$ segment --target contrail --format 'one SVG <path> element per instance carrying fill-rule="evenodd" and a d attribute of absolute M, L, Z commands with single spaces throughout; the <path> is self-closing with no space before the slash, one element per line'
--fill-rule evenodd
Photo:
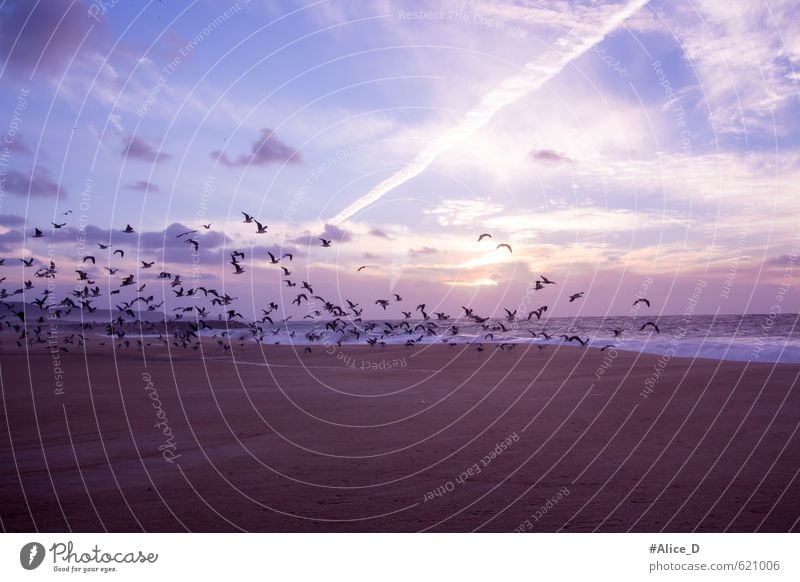
<path fill-rule="evenodd" d="M 541 87 L 557 75 L 571 62 L 600 42 L 624 21 L 647 4 L 649 0 L 632 0 L 605 22 L 599 25 L 589 37 L 576 39 L 569 34 L 556 41 L 553 46 L 536 60 L 525 65 L 522 73 L 506 80 L 483 97 L 480 104 L 474 109 L 466 113 L 458 126 L 440 136 L 423 150 L 406 166 L 374 187 L 366 194 L 352 203 L 334 217 L 330 222 L 341 223 L 376 201 L 392 190 L 423 172 L 438 156 L 464 140 L 486 125 L 498 111 Z"/>

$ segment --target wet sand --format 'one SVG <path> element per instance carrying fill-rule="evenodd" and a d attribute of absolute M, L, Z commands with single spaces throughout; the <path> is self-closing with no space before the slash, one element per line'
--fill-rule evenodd
<path fill-rule="evenodd" d="M 200 350 L 154 347 L 112 350 L 111 346 L 69 347 L 57 363 L 42 345 L 27 353 L 4 340 L 0 358 L 3 406 L 0 433 L 0 517 L 4 531 L 305 531 L 499 531 L 671 531 L 800 532 L 800 397 L 796 388 L 800 366 L 673 359 L 661 367 L 657 356 L 595 350 L 570 347 L 502 351 L 490 345 L 482 354 L 468 346 L 313 348 L 311 355 L 287 346 L 237 346 L 227 353 L 210 341 Z"/>

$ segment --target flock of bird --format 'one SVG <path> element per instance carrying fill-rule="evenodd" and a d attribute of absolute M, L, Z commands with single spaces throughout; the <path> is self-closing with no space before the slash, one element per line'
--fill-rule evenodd
<path fill-rule="evenodd" d="M 328 342 L 340 345 L 345 341 L 364 342 L 372 346 L 384 346 L 391 337 L 410 347 L 432 336 L 450 345 L 457 345 L 453 340 L 466 325 L 473 325 L 473 346 L 479 351 L 485 351 L 485 343 L 492 342 L 500 350 L 513 349 L 517 344 L 509 335 L 522 322 L 540 321 L 548 311 L 548 305 L 543 305 L 522 315 L 507 308 L 505 318 L 480 317 L 472 308 L 462 306 L 464 314 L 454 318 L 443 312 L 429 314 L 424 303 L 409 311 L 402 310 L 403 297 L 394 292 L 389 299 L 379 298 L 373 302 L 385 312 L 393 305 L 399 305 L 403 319 L 362 320 L 363 306 L 348 298 L 342 306 L 315 293 L 311 283 L 304 280 L 291 304 L 301 307 L 304 303 L 309 307 L 304 319 L 315 323 L 305 334 L 305 342 L 295 342 L 297 331 L 290 329 L 291 314 L 275 323 L 281 305 L 271 300 L 261 311 L 260 318 L 248 323 L 235 306 L 236 298 L 221 290 L 198 285 L 193 287 L 186 285 L 179 274 L 161 271 L 155 278 L 164 284 L 163 294 L 191 303 L 167 309 L 163 295 L 157 303 L 155 295 L 145 291 L 147 283 L 136 284 L 136 273 L 121 274 L 114 289 L 112 279 L 123 267 L 110 264 L 102 268 L 107 272 L 109 314 L 107 320 L 100 321 L 94 301 L 103 296 L 96 277 L 85 268 L 86 263 L 96 266 L 99 257 L 89 254 L 82 257 L 74 289 L 58 301 L 54 296 L 54 285 L 50 284 L 58 272 L 55 262 L 51 260 L 33 272 L 32 278 L 24 280 L 24 286 L 11 292 L 0 288 L 0 320 L 6 329 L 15 331 L 17 348 L 42 344 L 67 352 L 66 344 L 83 345 L 92 340 L 104 345 L 110 340 L 120 349 L 132 347 L 131 338 L 139 345 L 169 345 L 179 348 L 199 350 L 203 334 L 213 337 L 223 350 L 230 350 L 232 341 L 250 339 L 261 342 L 281 343 L 281 333 L 287 333 L 290 343 L 306 343 L 304 351 L 310 353 L 314 343 Z M 280 257 L 267 251 L 266 264 L 279 266 L 283 283 L 290 289 L 299 284 L 289 278 L 293 254 L 284 252 Z M 75 311 L 79 316 L 79 328 L 72 334 L 54 337 L 49 321 L 67 319 Z M 95 243 L 101 251 L 106 251 L 110 262 L 125 257 L 125 249 L 116 247 L 109 240 Z M 200 249 L 200 230 L 191 230 L 175 235 L 196 252 Z M 229 254 L 234 276 L 244 273 L 244 251 L 235 250 Z M 266 234 L 269 227 L 243 211 L 243 223 L 255 225 L 257 234 Z M 588 346 L 590 339 L 567 333 L 555 336 L 566 342 Z M 539 291 L 557 283 L 540 274 L 532 290 Z M 34 278 L 49 282 L 40 296 L 25 301 L 35 290 Z M 543 330 L 528 330 L 533 337 L 551 340 L 554 336 Z M 661 333 L 656 323 L 648 320 L 640 329 Z M 140 260 L 139 269 L 152 269 L 157 261 Z M 24 269 L 33 268 L 35 258 L 20 258 Z M 568 295 L 570 304 L 584 297 L 584 291 Z M 124 288 L 131 288 L 129 299 L 110 298 L 123 293 Z M 46 238 L 41 228 L 34 228 L 31 238 Z M 334 241 L 319 237 L 320 247 L 329 248 Z M 513 251 L 509 243 L 499 243 L 495 250 Z M 649 299 L 638 297 L 633 304 L 650 306 Z M 129 223 L 121 232 L 128 236 L 136 233 Z M 104 334 L 89 333 L 97 325 L 104 325 Z M 68 222 L 52 222 L 53 231 L 63 228 Z M 493 237 L 489 232 L 478 236 L 478 243 Z M 615 338 L 623 335 L 627 329 L 612 329 Z M 215 317 L 210 310 L 216 307 L 222 309 Z M 213 228 L 210 224 L 200 224 L 205 231 Z M 202 305 L 201 296 L 204 301 L 211 297 L 209 305 Z M 355 271 L 360 272 L 369 265 L 361 265 Z M 601 349 L 613 348 L 614 344 L 605 344 Z M 21 294 L 22 302 L 11 300 Z M 548 344 L 538 343 L 539 350 Z M 155 316 L 141 317 L 149 312 Z"/>

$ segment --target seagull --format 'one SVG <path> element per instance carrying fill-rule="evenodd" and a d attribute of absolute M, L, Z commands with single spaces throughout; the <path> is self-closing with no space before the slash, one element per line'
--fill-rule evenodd
<path fill-rule="evenodd" d="M 86 255 L 88 256 L 84 256 L 82 260 L 82 263 L 84 263 L 89 260 L 93 263 L 91 264 L 96 264 L 95 257 L 90 255 Z"/>
<path fill-rule="evenodd" d="M 384 299 L 380 299 L 375 301 L 375 304 L 380 305 L 382 306 L 385 311 L 388 305 L 389 305 L 389 301 Z"/>
<path fill-rule="evenodd" d="M 644 298 L 639 298 L 634 301 L 633 306 L 635 306 L 640 303 L 644 303 L 648 306 L 646 307 L 650 307 L 650 302 L 648 299 Z"/>
<path fill-rule="evenodd" d="M 323 238 L 319 238 L 322 244 L 320 245 L 323 247 L 330 247 L 332 242 L 331 240 L 327 240 Z"/>
<path fill-rule="evenodd" d="M 556 284 L 556 283 L 550 280 L 543 275 L 540 275 L 540 278 L 543 284 Z"/>
<path fill-rule="evenodd" d="M 609 348 L 614 348 L 616 347 L 612 344 L 608 344 L 606 345 L 600 349 L 601 352 Z"/>
<path fill-rule="evenodd" d="M 293 260 L 293 255 L 290 253 L 286 253 L 282 255 L 282 258 L 284 258 L 288 257 L 290 262 L 291 261 Z"/>
<path fill-rule="evenodd" d="M 399 302 L 402 301 L 402 297 L 398 294 L 394 293 L 393 296 L 395 297 L 395 301 Z"/>
<path fill-rule="evenodd" d="M 575 335 L 570 336 L 564 335 L 560 336 L 566 341 L 573 342 L 571 341 L 576 341 L 582 345 L 583 346 L 585 346 L 589 341 L 589 337 L 585 340 L 581 339 L 579 336 Z"/>
<path fill-rule="evenodd" d="M 614 337 L 618 337 L 622 334 L 623 330 L 624 329 L 613 329 L 611 331 L 614 333 Z"/>
<path fill-rule="evenodd" d="M 243 214 L 244 218 L 244 223 L 252 223 L 254 219 L 253 217 L 245 212 L 242 211 L 241 214 Z"/>
<path fill-rule="evenodd" d="M 244 270 L 238 262 L 232 261 L 229 263 L 233 265 L 235 269 L 234 274 L 241 274 L 245 272 Z"/>
<path fill-rule="evenodd" d="M 64 223 L 59 224 L 54 222 L 51 222 L 52 225 L 54 229 L 59 229 L 66 225 L 67 224 L 66 222 Z"/>
<path fill-rule="evenodd" d="M 255 223 L 257 227 L 257 231 L 256 234 L 263 234 L 267 232 L 267 228 L 269 228 L 265 225 L 261 225 L 263 224 L 256 220 L 254 220 Z"/>
<path fill-rule="evenodd" d="M 176 235 L 176 238 L 180 238 L 187 235 L 194 234 L 198 232 L 197 230 L 190 230 L 192 231 L 188 231 L 180 233 L 181 234 Z"/>
<path fill-rule="evenodd" d="M 650 321 L 649 321 L 642 325 L 639 331 L 643 331 L 647 326 L 651 326 L 656 332 L 660 334 L 660 330 L 656 324 Z"/>
<path fill-rule="evenodd" d="M 480 234 L 477 242 L 481 242 L 484 238 L 492 238 L 492 235 L 488 233 L 482 233 L 484 234 Z"/>
<path fill-rule="evenodd" d="M 118 249 L 113 252 L 114 255 L 119 254 L 121 258 L 124 258 L 124 252 L 122 249 Z"/>
<path fill-rule="evenodd" d="M 291 271 L 285 267 L 280 267 L 284 272 L 283 276 L 289 276 L 291 273 Z"/>
<path fill-rule="evenodd" d="M 211 228 L 212 224 L 213 223 L 209 223 L 207 224 L 202 224 L 202 227 L 207 230 Z"/>
<path fill-rule="evenodd" d="M 547 311 L 547 306 L 543 306 L 535 310 L 529 312 L 528 315 L 527 320 L 531 319 L 532 315 L 536 315 L 537 316 L 537 320 L 541 319 L 541 316 L 543 312 Z"/>
<path fill-rule="evenodd" d="M 576 300 L 577 299 L 582 298 L 584 294 L 584 292 L 580 292 L 575 294 L 570 295 L 569 300 L 570 303 Z"/>
<path fill-rule="evenodd" d="M 126 228 L 122 231 L 125 233 L 129 233 L 128 234 L 136 232 L 133 229 L 130 224 L 127 224 Z"/>
<path fill-rule="evenodd" d="M 43 234 L 41 230 L 37 228 L 34 228 L 34 231 L 33 238 L 42 238 L 43 236 Z"/>
<path fill-rule="evenodd" d="M 357 272 L 359 272 L 364 269 L 368 267 L 368 265 L 364 265 L 360 266 L 357 270 Z"/>
<path fill-rule="evenodd" d="M 496 250 L 497 250 L 503 247 L 507 248 L 510 253 L 513 253 L 512 249 L 510 245 L 506 243 L 502 243 L 497 245 Z"/>
<path fill-rule="evenodd" d="M 144 269 L 152 267 L 154 265 L 155 261 L 149 262 L 143 260 L 141 261 L 142 265 L 143 270 Z"/>
<path fill-rule="evenodd" d="M 268 256 L 269 254 L 270 260 L 270 264 L 278 264 L 280 261 L 280 259 L 277 259 L 271 252 L 267 251 Z"/>

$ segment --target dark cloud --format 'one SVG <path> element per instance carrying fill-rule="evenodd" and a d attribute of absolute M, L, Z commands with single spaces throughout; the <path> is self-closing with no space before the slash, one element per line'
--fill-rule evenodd
<path fill-rule="evenodd" d="M 123 139 L 123 146 L 121 152 L 124 157 L 138 160 L 158 163 L 169 160 L 172 156 L 164 152 L 158 152 L 156 148 L 148 143 L 142 138 L 138 136 L 130 136 Z"/>
<path fill-rule="evenodd" d="M 351 233 L 332 224 L 325 224 L 323 232 L 317 235 L 312 234 L 307 232 L 293 239 L 290 239 L 290 242 L 304 245 L 316 245 L 320 243 L 320 237 L 338 243 L 351 242 L 353 238 Z"/>
<path fill-rule="evenodd" d="M 178 238 L 178 235 L 195 229 L 179 223 L 171 223 L 164 231 L 152 232 L 143 232 L 138 238 L 139 248 L 150 250 L 158 250 L 164 248 L 192 248 L 185 241 L 190 238 L 198 241 L 201 249 L 212 249 L 231 242 L 230 238 L 222 232 L 213 230 L 201 231 Z M 123 236 L 135 237 L 136 234 Z"/>
<path fill-rule="evenodd" d="M 372 228 L 368 233 L 369 235 L 382 238 L 389 240 L 392 240 L 390 236 L 384 231 L 382 229 L 376 228 Z"/>
<path fill-rule="evenodd" d="M 24 217 L 16 215 L 4 214 L 0 214 L 0 226 L 7 226 L 5 227 L 24 225 L 26 221 Z"/>
<path fill-rule="evenodd" d="M 139 180 L 128 184 L 124 187 L 127 189 L 144 192 L 161 192 L 158 186 L 150 182 L 143 180 Z"/>
<path fill-rule="evenodd" d="M 28 78 L 34 74 L 48 78 L 57 78 L 71 61 L 82 60 L 93 50 L 92 35 L 86 43 L 84 37 L 93 23 L 88 16 L 88 7 L 83 3 L 70 0 L 51 0 L 36 2 L 29 0 L 8 0 L 0 5 L 0 57 L 5 64 L 7 70 L 16 76 Z"/>
<path fill-rule="evenodd" d="M 533 161 L 540 161 L 553 164 L 562 163 L 570 163 L 573 161 L 568 157 L 551 149 L 542 149 L 538 150 L 532 150 L 527 156 Z"/>
<path fill-rule="evenodd" d="M 58 184 L 53 179 L 48 170 L 40 166 L 35 166 L 30 173 L 23 173 L 16 170 L 9 170 L 6 176 L 6 191 L 10 193 L 22 196 L 43 197 L 47 197 L 66 196 L 66 191 Z"/>
<path fill-rule="evenodd" d="M 20 243 L 24 241 L 24 235 L 21 231 L 13 230 L 9 230 L 9 231 L 0 235 L 0 252 L 8 252 L 18 247 Z"/>
<path fill-rule="evenodd" d="M 409 249 L 409 255 L 412 257 L 417 257 L 427 255 L 435 254 L 439 252 L 437 249 L 428 246 L 424 246 L 418 249 Z"/>
<path fill-rule="evenodd" d="M 293 164 L 302 164 L 302 156 L 297 150 L 285 144 L 276 137 L 272 129 L 266 128 L 261 130 L 260 137 L 251 146 L 251 154 L 240 154 L 235 160 L 231 160 L 226 154 L 220 151 L 212 151 L 210 155 L 214 160 L 218 159 L 220 164 L 230 167 L 255 165 L 264 166 L 272 163 L 287 162 Z"/>

